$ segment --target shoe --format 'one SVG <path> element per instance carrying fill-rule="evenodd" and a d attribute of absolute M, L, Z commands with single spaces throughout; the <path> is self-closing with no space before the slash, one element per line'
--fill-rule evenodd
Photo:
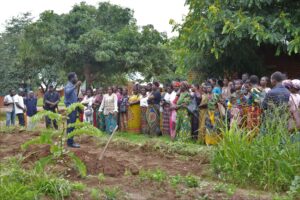
<path fill-rule="evenodd" d="M 72 143 L 74 144 L 69 144 L 68 147 L 75 148 L 80 148 L 80 145 L 76 143 Z"/>

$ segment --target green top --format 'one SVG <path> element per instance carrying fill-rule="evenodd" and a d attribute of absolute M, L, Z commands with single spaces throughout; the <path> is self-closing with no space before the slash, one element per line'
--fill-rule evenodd
<path fill-rule="evenodd" d="M 181 93 L 177 103 L 178 106 L 182 106 L 184 104 L 189 105 L 191 101 L 191 98 L 189 93 L 187 92 L 183 92 L 185 93 Z"/>

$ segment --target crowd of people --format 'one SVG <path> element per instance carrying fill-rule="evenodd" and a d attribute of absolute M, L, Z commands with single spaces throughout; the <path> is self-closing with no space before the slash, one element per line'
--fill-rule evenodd
<path fill-rule="evenodd" d="M 118 126 L 120 132 L 139 133 L 155 136 L 164 135 L 177 140 L 196 140 L 208 144 L 214 144 L 218 142 L 220 130 L 224 125 L 233 126 L 233 125 L 250 130 L 255 134 L 259 132 L 264 111 L 272 109 L 281 105 L 285 105 L 290 108 L 291 116 L 291 121 L 294 125 L 289 129 L 300 128 L 300 117 L 297 117 L 300 103 L 300 80 L 289 80 L 280 72 L 276 72 L 271 75 L 270 82 L 268 77 L 259 78 L 255 75 L 242 74 L 241 79 L 231 80 L 227 77 L 222 80 L 211 78 L 200 84 L 189 85 L 187 81 L 174 81 L 170 84 L 161 85 L 158 81 L 145 85 L 135 84 L 130 95 L 127 88 L 115 86 L 104 88 L 82 90 L 78 93 L 81 83 L 74 72 L 68 75 L 69 81 L 65 88 L 65 105 L 69 107 L 72 103 L 81 102 L 84 106 L 84 110 L 70 114 L 68 122 L 73 123 L 78 119 L 90 123 L 109 134 Z M 34 98 L 31 92 L 22 102 L 21 97 L 12 90 L 10 94 L 5 97 L 5 104 L 7 108 L 7 125 L 14 122 L 14 115 L 18 116 L 21 126 L 23 122 L 19 113 L 27 112 L 29 117 L 36 113 L 33 105 L 36 101 L 32 102 Z M 60 98 L 54 87 L 50 87 L 44 97 L 44 109 L 56 112 Z M 57 128 L 56 122 L 46 119 L 46 126 Z M 74 147 L 79 147 L 71 138 L 67 145 Z"/>

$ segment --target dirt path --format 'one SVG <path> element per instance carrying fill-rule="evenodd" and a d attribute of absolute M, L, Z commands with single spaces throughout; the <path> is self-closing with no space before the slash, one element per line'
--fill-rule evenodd
<path fill-rule="evenodd" d="M 65 175 L 65 177 L 73 181 L 79 181 L 84 183 L 90 188 L 94 187 L 102 189 L 106 187 L 118 187 L 124 193 L 121 198 L 138 200 L 149 199 L 182 199 L 186 200 L 191 199 L 248 199 L 269 199 L 268 195 L 257 194 L 252 196 L 250 191 L 237 189 L 234 194 L 230 194 L 225 190 L 216 189 L 216 183 L 201 178 L 206 176 L 209 169 L 209 162 L 207 156 L 198 156 L 190 157 L 173 154 L 162 154 L 156 151 L 151 150 L 144 146 L 132 145 L 127 148 L 122 147 L 113 142 L 102 161 L 98 162 L 99 153 L 103 147 L 89 137 L 83 137 L 80 142 L 81 144 L 81 149 L 70 149 L 86 164 L 89 177 L 82 179 L 77 172 L 63 167 L 58 167 L 56 171 Z M 25 167 L 30 167 L 35 161 L 49 153 L 49 146 L 33 146 L 23 152 L 19 146 L 39 133 L 32 133 L 20 132 L 11 134 L 0 134 L 0 158 L 3 159 L 4 157 L 13 156 L 20 154 L 25 157 L 24 164 Z M 164 171 L 171 176 L 179 175 L 184 176 L 191 174 L 200 178 L 200 186 L 192 189 L 181 184 L 175 187 L 170 184 L 167 180 L 163 181 L 141 180 L 139 173 L 146 170 L 158 170 Z M 98 178 L 99 173 L 105 174 L 105 179 L 101 183 Z M 90 199 L 89 195 L 85 192 L 84 199 Z M 76 195 L 69 199 L 77 199 Z"/>

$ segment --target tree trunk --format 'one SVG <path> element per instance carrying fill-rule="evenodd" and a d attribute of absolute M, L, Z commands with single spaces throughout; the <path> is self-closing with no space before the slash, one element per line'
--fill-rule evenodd
<path fill-rule="evenodd" d="M 84 67 L 84 75 L 86 83 L 86 87 L 88 88 L 91 87 L 94 80 L 93 74 L 92 71 L 92 65 L 90 64 L 85 64 Z"/>

